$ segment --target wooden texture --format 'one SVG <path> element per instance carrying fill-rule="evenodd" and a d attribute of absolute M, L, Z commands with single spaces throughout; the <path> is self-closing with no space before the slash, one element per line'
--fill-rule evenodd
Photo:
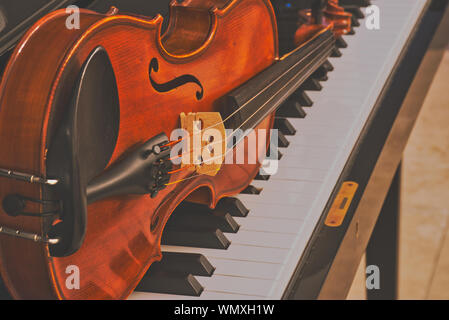
<path fill-rule="evenodd" d="M 132 147 L 162 132 L 169 134 L 179 126 L 179 115 L 183 112 L 215 112 L 214 101 L 270 65 L 277 57 L 277 32 L 273 10 L 268 0 L 188 0 L 179 5 L 175 0 L 171 5 L 171 18 L 165 35 L 160 34 L 162 17 L 151 19 L 122 15 L 113 9 L 107 16 L 82 10 L 80 30 L 69 30 L 64 26 L 67 16 L 64 10 L 57 11 L 45 17 L 29 30 L 15 50 L 7 67 L 0 86 L 0 167 L 46 176 L 46 153 L 61 117 L 68 105 L 76 78 L 84 61 L 97 46 L 105 47 L 112 64 L 118 85 L 120 105 L 120 132 L 110 164 Z M 50 258 L 46 245 L 0 235 L 0 270 L 7 286 L 14 298 L 38 299 L 123 299 L 131 293 L 152 262 L 161 259 L 160 240 L 164 226 L 175 207 L 187 197 L 214 207 L 220 198 L 237 193 L 245 188 L 258 172 L 259 164 L 247 165 L 224 165 L 216 176 L 201 175 L 167 187 L 155 198 L 131 195 L 104 200 L 89 206 L 87 234 L 83 245 L 79 251 L 69 257 L 61 258 Z M 154 57 L 159 61 L 159 69 L 151 75 L 156 82 L 164 83 L 185 74 L 194 75 L 203 84 L 204 96 L 199 101 L 195 95 L 197 85 L 189 83 L 167 92 L 157 92 L 150 84 L 148 71 L 150 62 Z M 25 217 L 12 218 L 0 210 L 0 225 L 41 234 L 45 232 L 51 222 L 45 219 Z M 11 192 L 42 199 L 45 191 L 39 186 L 0 178 L 0 199 Z M 80 268 L 81 286 L 79 290 L 66 289 L 66 269 L 70 264 Z M 181 170 L 172 177 L 172 181 L 182 180 L 193 173 Z M 274 121 L 271 116 L 259 124 L 258 128 L 269 129 Z"/>
<path fill-rule="evenodd" d="M 344 8 L 339 6 L 339 0 L 328 0 L 323 12 L 322 21 L 316 21 L 312 16 L 312 12 L 310 9 L 300 10 L 299 15 L 305 23 L 302 24 L 297 30 L 294 37 L 294 43 L 298 46 L 313 37 L 318 32 L 325 29 L 331 29 L 336 37 L 341 36 L 350 32 L 352 25 L 352 14 L 345 11 Z"/>
<path fill-rule="evenodd" d="M 348 12 L 345 12 L 344 8 L 339 6 L 339 0 L 328 0 L 327 6 L 324 11 L 324 15 L 327 20 L 328 21 L 333 24 L 333 31 L 336 36 L 340 36 L 348 33 L 351 31 L 352 23 L 352 14 Z"/>

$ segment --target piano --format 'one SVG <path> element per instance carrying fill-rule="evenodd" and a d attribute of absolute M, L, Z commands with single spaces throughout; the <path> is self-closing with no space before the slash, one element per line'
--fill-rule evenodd
<path fill-rule="evenodd" d="M 181 205 L 170 218 L 162 240 L 163 260 L 151 266 L 148 273 L 129 298 L 133 300 L 190 299 L 220 300 L 345 299 L 364 251 L 372 263 L 385 268 L 386 279 L 391 282 L 381 286 L 382 290 L 371 294 L 371 298 L 396 298 L 395 280 L 397 247 L 398 195 L 401 158 L 406 142 L 442 56 L 442 48 L 448 43 L 444 33 L 449 27 L 449 13 L 446 0 L 340 0 L 340 4 L 353 14 L 353 31 L 338 41 L 338 48 L 325 64 L 278 110 L 275 126 L 279 131 L 279 171 L 273 176 L 258 176 L 246 190 L 237 196 L 221 200 L 215 211 L 192 203 Z M 371 3 L 380 9 L 380 29 L 371 29 L 366 26 L 373 12 L 365 10 Z M 139 1 L 115 2 L 114 6 L 131 6 L 128 11 L 150 15 L 151 9 L 140 10 Z M 328 218 L 336 207 L 345 211 L 340 225 L 333 226 Z M 112 1 L 94 1 L 84 6 L 104 12 Z M 283 15 L 293 2 L 272 0 Z M 347 183 L 358 186 L 351 196 L 340 198 Z M 165 13 L 163 5 L 155 11 Z"/>
<path fill-rule="evenodd" d="M 262 190 L 257 194 L 241 194 L 237 196 L 239 210 L 231 210 L 232 218 L 240 228 L 223 231 L 226 246 L 212 248 L 174 243 L 173 239 L 167 239 L 161 251 L 172 254 L 179 254 L 178 259 L 184 254 L 201 254 L 209 263 L 209 273 L 191 271 L 180 289 L 187 283 L 193 288 L 189 295 L 135 291 L 129 299 L 223 299 L 227 300 L 250 299 L 304 299 L 323 298 L 344 298 L 348 291 L 363 252 L 359 252 L 352 265 L 334 266 L 345 233 L 351 232 L 351 218 L 356 219 L 354 214 L 370 179 L 370 175 L 379 157 L 379 151 L 386 148 L 385 141 L 401 107 L 400 96 L 405 96 L 409 88 L 404 82 L 410 83 L 427 48 L 426 40 L 432 37 L 435 27 L 425 26 L 434 15 L 430 2 L 419 0 L 376 0 L 371 2 L 380 8 L 380 30 L 369 30 L 365 25 L 366 19 L 362 17 L 363 10 L 353 10 L 360 26 L 355 29 L 355 34 L 344 36 L 347 47 L 341 49 L 341 57 L 330 57 L 329 62 L 334 68 L 327 75 L 328 80 L 320 82 L 322 88 L 301 89 L 279 110 L 278 127 L 283 134 L 279 172 L 268 179 L 260 177 L 252 183 L 254 190 Z M 356 181 L 360 186 L 343 225 L 337 228 L 328 227 L 323 223 L 343 181 Z M 347 282 L 334 280 L 334 288 L 327 289 L 327 282 L 335 267 L 351 269 L 342 276 L 348 278 Z M 172 215 L 187 215 L 193 210 L 189 208 Z M 299 107 L 300 112 L 289 115 L 287 111 Z M 358 233 L 368 233 L 369 226 L 364 226 Z M 388 172 L 384 170 L 381 174 L 393 176 L 395 170 Z M 159 278 L 161 282 L 167 281 L 166 274 Z M 182 229 L 175 224 L 171 232 Z M 379 194 L 378 201 L 382 202 L 385 195 Z M 396 151 L 399 156 L 405 143 Z M 242 204 L 246 209 L 242 215 Z"/>

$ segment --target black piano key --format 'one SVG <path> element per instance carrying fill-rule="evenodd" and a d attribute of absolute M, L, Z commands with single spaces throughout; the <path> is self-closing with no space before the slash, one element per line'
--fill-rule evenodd
<path fill-rule="evenodd" d="M 198 281 L 190 274 L 186 275 L 167 272 L 151 272 L 151 267 L 148 273 L 144 276 L 139 284 L 136 289 L 136 291 L 150 292 L 154 293 L 169 294 L 183 295 L 190 296 L 200 296 L 204 289 Z"/>
<path fill-rule="evenodd" d="M 355 7 L 366 7 L 371 5 L 371 1 L 369 0 L 340 0 L 338 4 L 344 7 L 348 6 Z"/>
<path fill-rule="evenodd" d="M 272 154 L 271 156 L 271 147 L 270 145 L 270 149 L 268 149 L 266 154 L 267 158 L 271 158 L 272 159 L 274 158 Z M 278 150 L 276 158 L 276 160 L 281 160 L 281 159 L 283 156 L 283 154 Z"/>
<path fill-rule="evenodd" d="M 328 80 L 328 76 L 327 75 L 328 71 L 324 66 L 320 66 L 311 76 L 319 81 L 326 81 Z"/>
<path fill-rule="evenodd" d="M 263 188 L 258 188 L 252 185 L 250 185 L 242 191 L 241 194 L 245 194 L 258 195 L 261 193 L 262 189 Z"/>
<path fill-rule="evenodd" d="M 354 6 L 349 6 L 345 8 L 345 12 L 346 11 L 352 14 L 355 18 L 359 19 L 363 19 L 365 16 L 360 7 Z"/>
<path fill-rule="evenodd" d="M 338 48 L 336 47 L 332 50 L 331 57 L 341 57 L 342 55 L 342 54 Z"/>
<path fill-rule="evenodd" d="M 313 102 L 307 94 L 302 90 L 297 90 L 294 94 L 294 95 L 302 107 L 311 107 L 313 104 Z"/>
<path fill-rule="evenodd" d="M 286 148 L 288 147 L 290 143 L 286 137 L 281 133 L 283 132 L 278 132 L 278 147 L 282 148 Z"/>
<path fill-rule="evenodd" d="M 306 112 L 303 110 L 301 105 L 296 96 L 292 96 L 284 102 L 276 112 L 276 116 L 280 117 L 295 118 L 303 118 L 306 116 Z"/>
<path fill-rule="evenodd" d="M 323 88 L 319 81 L 311 77 L 305 81 L 301 87 L 301 89 L 307 91 L 307 90 L 314 91 L 321 91 Z"/>
<path fill-rule="evenodd" d="M 166 228 L 162 235 L 161 243 L 165 245 L 172 245 L 194 247 L 205 248 L 218 249 L 222 249 L 224 250 L 228 248 L 230 244 L 230 242 L 226 237 L 219 229 L 211 230 L 172 230 Z"/>
<path fill-rule="evenodd" d="M 296 129 L 293 126 L 288 120 L 288 119 L 280 117 L 276 117 L 274 123 L 274 128 L 279 130 L 285 135 L 293 135 L 296 133 Z"/>
<path fill-rule="evenodd" d="M 234 220 L 230 214 L 225 212 L 212 210 L 204 205 L 187 202 L 183 202 L 178 207 L 167 222 L 165 229 L 168 230 L 186 230 L 186 228 L 191 231 L 196 230 L 208 230 L 219 229 L 223 232 L 236 233 L 240 227 L 238 223 Z"/>
<path fill-rule="evenodd" d="M 360 23 L 358 19 L 353 15 L 351 18 L 351 23 L 353 27 L 360 27 Z"/>
<path fill-rule="evenodd" d="M 231 213 L 223 209 L 224 204 L 228 204 L 229 206 L 236 205 L 244 205 L 240 203 L 235 204 L 233 198 L 226 200 L 228 198 L 224 198 L 220 200 L 215 209 L 210 209 L 208 206 L 185 201 L 181 204 L 178 208 L 186 212 L 197 212 L 198 217 L 202 219 L 204 216 L 208 216 L 205 219 L 211 222 L 215 223 L 214 228 L 218 228 L 224 232 L 229 232 L 233 233 L 237 232 L 240 226 L 238 224 L 232 217 Z"/>
<path fill-rule="evenodd" d="M 201 254 L 189 253 L 167 252 L 163 252 L 162 260 L 151 265 L 150 270 L 150 275 L 152 272 L 156 272 L 166 271 L 170 273 L 183 274 L 187 275 L 190 274 L 198 276 L 203 276 L 210 277 L 214 273 L 215 269 L 205 256 Z"/>
<path fill-rule="evenodd" d="M 233 233 L 237 233 L 240 228 L 240 226 L 233 218 L 229 213 L 227 213 L 221 216 L 217 213 L 213 214 L 213 218 L 210 218 L 215 221 L 218 228 L 224 232 Z"/>
<path fill-rule="evenodd" d="M 329 72 L 332 72 L 334 69 L 333 65 L 328 61 L 328 60 L 324 62 L 322 66 L 323 67 Z"/>
<path fill-rule="evenodd" d="M 249 211 L 239 199 L 232 197 L 226 197 L 221 199 L 220 199 L 215 209 L 215 210 L 224 212 L 228 213 L 232 216 L 239 217 L 245 217 L 248 215 Z"/>
<path fill-rule="evenodd" d="M 268 181 L 270 179 L 270 175 L 261 175 L 259 172 L 255 178 L 255 180 L 266 181 Z"/>
<path fill-rule="evenodd" d="M 314 76 L 315 79 L 321 82 L 329 81 L 328 80 L 328 78 L 327 73 L 326 75 L 316 76 Z"/>
<path fill-rule="evenodd" d="M 344 39 L 341 36 L 336 38 L 336 46 L 339 48 L 347 48 L 348 46 L 348 45 Z"/>

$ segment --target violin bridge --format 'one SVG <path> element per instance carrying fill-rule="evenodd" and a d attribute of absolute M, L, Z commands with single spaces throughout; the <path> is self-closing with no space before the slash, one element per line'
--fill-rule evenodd
<path fill-rule="evenodd" d="M 181 127 L 188 132 L 189 138 L 185 144 L 188 151 L 183 150 L 182 168 L 188 166 L 199 174 L 203 174 L 211 176 L 215 176 L 220 169 L 225 157 L 226 147 L 226 132 L 220 112 L 199 112 L 197 113 L 180 113 Z"/>

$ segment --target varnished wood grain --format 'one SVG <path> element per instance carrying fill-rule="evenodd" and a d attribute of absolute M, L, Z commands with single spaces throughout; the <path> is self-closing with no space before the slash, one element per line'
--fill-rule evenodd
<path fill-rule="evenodd" d="M 171 9 L 172 15 L 167 33 L 161 37 L 161 17 L 150 20 L 113 13 L 107 16 L 87 11 L 81 11 L 81 30 L 69 30 L 65 28 L 66 11 L 57 11 L 40 20 L 25 36 L 15 50 L 4 74 L 0 88 L 0 166 L 46 176 L 46 152 L 62 115 L 66 110 L 74 84 L 83 63 L 91 51 L 100 45 L 106 49 L 116 76 L 120 102 L 120 130 L 117 144 L 110 164 L 132 147 L 162 132 L 169 133 L 179 126 L 179 113 L 219 111 L 214 109 L 214 101 L 270 65 L 277 56 L 277 33 L 273 10 L 268 0 L 190 0 L 180 4 L 173 2 Z M 135 287 L 152 262 L 161 258 L 160 241 L 163 228 L 173 210 L 186 197 L 214 206 L 220 198 L 234 194 L 244 189 L 257 173 L 259 164 L 247 165 L 224 165 L 215 177 L 203 175 L 168 187 L 155 198 L 131 195 L 113 198 L 89 205 L 87 234 L 83 245 L 79 251 L 67 258 L 51 258 L 45 245 L 0 235 L 0 270 L 11 293 L 15 298 L 48 299 L 125 299 Z M 159 71 L 153 75 L 156 81 L 162 83 L 185 74 L 194 75 L 204 85 L 204 98 L 198 101 L 195 97 L 196 87 L 191 83 L 165 93 L 156 92 L 149 83 L 148 66 L 153 57 L 159 60 Z M 27 217 L 12 218 L 0 210 L 0 225 L 43 234 L 51 221 Z M 41 199 L 44 191 L 38 186 L 0 178 L 0 199 L 11 192 Z M 68 265 L 78 265 L 81 273 L 81 290 L 68 290 L 65 285 L 67 275 L 65 271 Z M 269 129 L 274 121 L 271 116 L 259 124 L 258 128 Z M 192 173 L 180 171 L 171 179 L 180 180 Z M 152 222 L 158 226 L 153 230 L 149 230 Z"/>
<path fill-rule="evenodd" d="M 336 37 L 341 36 L 350 32 L 352 25 L 352 14 L 344 10 L 344 8 L 339 6 L 339 0 L 328 0 L 323 11 L 323 16 L 322 21 L 317 21 L 312 17 L 312 13 L 310 9 L 301 10 L 299 14 L 306 23 L 303 23 L 297 30 L 294 37 L 294 43 L 298 46 L 304 43 L 312 37 L 318 32 L 325 29 L 331 29 Z"/>

